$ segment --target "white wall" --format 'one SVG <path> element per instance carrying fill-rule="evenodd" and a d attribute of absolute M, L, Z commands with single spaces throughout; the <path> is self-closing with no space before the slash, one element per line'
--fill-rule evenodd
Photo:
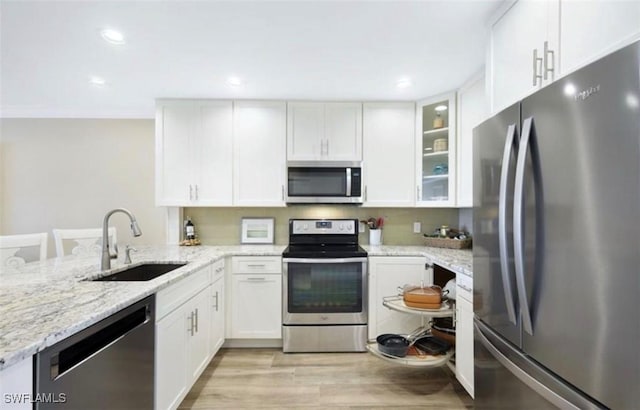
<path fill-rule="evenodd" d="M 108 210 L 118 207 L 128 208 L 138 219 L 143 235 L 132 239 L 127 217 L 119 213 L 111 217 L 111 225 L 117 227 L 119 244 L 165 244 L 164 208 L 154 207 L 154 120 L 55 119 L 0 119 L 0 235 L 40 232 L 49 232 L 49 256 L 55 256 L 51 230 L 55 228 L 84 228 L 101 227 L 104 215 Z"/>

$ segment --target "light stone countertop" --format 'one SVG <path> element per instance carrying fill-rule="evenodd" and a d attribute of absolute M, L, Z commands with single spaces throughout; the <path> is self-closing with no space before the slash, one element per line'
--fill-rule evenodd
<path fill-rule="evenodd" d="M 85 258 L 69 256 L 28 264 L 15 273 L 0 273 L 0 367 L 0 371 L 92 325 L 118 311 L 194 273 L 203 267 L 227 256 L 280 256 L 286 246 L 281 245 L 196 246 L 192 247 L 161 246 L 139 246 L 138 251 L 132 254 L 133 266 L 145 262 L 190 262 L 184 266 L 150 281 L 118 282 L 93 282 L 89 280 L 122 270 L 125 266 L 121 259 L 112 261 L 112 269 L 104 274 L 100 272 L 100 258 L 96 256 Z M 472 252 L 468 250 L 458 250 L 412 246 L 365 246 L 370 256 L 424 256 L 433 262 L 458 273 L 472 275 Z"/>

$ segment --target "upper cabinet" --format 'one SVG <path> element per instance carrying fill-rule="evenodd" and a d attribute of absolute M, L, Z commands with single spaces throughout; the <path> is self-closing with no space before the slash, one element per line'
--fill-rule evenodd
<path fill-rule="evenodd" d="M 560 1 L 560 34 L 562 51 L 560 55 L 561 68 L 564 75 L 582 66 L 622 47 L 629 44 L 640 37 L 640 1 L 635 0 L 625 1 L 564 1 Z"/>
<path fill-rule="evenodd" d="M 156 108 L 156 206 L 227 206 L 232 204 L 232 102 L 212 100 L 158 100 Z"/>
<path fill-rule="evenodd" d="M 558 74 L 556 68 L 558 59 L 559 31 L 559 0 L 548 0 L 540 1 L 518 0 L 491 26 L 491 32 L 487 66 L 490 82 L 492 111 L 497 112 L 521 98 L 550 83 Z"/>
<path fill-rule="evenodd" d="M 489 49 L 487 55 L 487 79 L 490 92 L 491 112 L 497 112 L 564 75 L 640 38 L 640 1 L 598 1 L 546 0 L 542 1 L 518 0 L 505 7 L 491 26 Z"/>
<path fill-rule="evenodd" d="M 472 162 L 473 158 L 473 128 L 486 119 L 489 114 L 488 106 L 485 89 L 485 78 L 482 73 L 473 77 L 458 90 L 458 113 L 457 117 L 458 121 L 458 141 L 457 148 L 458 158 L 457 162 L 458 166 L 457 179 L 457 206 L 469 208 L 473 206 L 473 166 Z"/>
<path fill-rule="evenodd" d="M 418 102 L 416 116 L 416 127 L 417 131 L 415 152 L 416 158 L 416 205 L 422 207 L 448 207 L 455 206 L 456 154 L 456 102 L 455 93 L 450 93 Z"/>
<path fill-rule="evenodd" d="M 415 203 L 415 196 L 413 176 L 414 172 L 415 128 L 415 103 L 399 102 L 401 103 L 364 103 L 363 108 L 363 148 L 365 161 L 363 165 L 364 189 L 364 206 L 385 207 L 412 207 Z"/>
<path fill-rule="evenodd" d="M 234 204 L 238 206 L 286 206 L 284 199 L 286 172 L 286 103 L 279 101 L 235 101 L 234 106 L 233 122 L 234 144 Z"/>
<path fill-rule="evenodd" d="M 362 161 L 362 103 L 356 103 L 289 102 L 288 107 L 287 150 L 287 160 L 296 161 L 320 160 L 325 161 Z"/>

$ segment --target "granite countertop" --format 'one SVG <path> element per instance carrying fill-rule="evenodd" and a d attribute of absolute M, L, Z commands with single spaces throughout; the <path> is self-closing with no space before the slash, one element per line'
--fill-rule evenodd
<path fill-rule="evenodd" d="M 168 246 L 141 246 L 132 256 L 133 266 L 144 262 L 190 262 L 184 266 L 152 280 L 144 282 L 93 282 L 88 280 L 121 270 L 125 267 L 122 260 L 112 261 L 112 269 L 104 274 L 100 272 L 100 258 L 96 256 L 81 258 L 70 256 L 49 259 L 42 262 L 27 264 L 14 273 L 1 273 L 0 279 L 0 371 L 58 342 L 177 281 L 194 273 L 203 267 L 227 256 L 251 255 L 256 256 L 271 255 L 280 256 L 285 246 L 204 246 L 184 247 Z"/>
<path fill-rule="evenodd" d="M 456 273 L 460 273 L 469 276 L 473 276 L 473 272 L 472 268 L 473 262 L 473 254 L 472 250 L 468 249 L 461 250 L 420 246 L 388 246 L 384 245 L 378 246 L 373 246 L 366 245 L 362 246 L 368 251 L 368 256 L 424 256 L 432 262 L 450 270 Z"/>
<path fill-rule="evenodd" d="M 100 258 L 96 256 L 82 258 L 68 256 L 25 265 L 14 273 L 1 273 L 0 278 L 0 346 L 0 371 L 76 333 L 122 309 L 192 274 L 211 263 L 228 256 L 281 256 L 285 245 L 194 246 L 194 247 L 165 246 L 139 246 L 138 251 L 132 254 L 133 266 L 145 262 L 189 262 L 188 264 L 162 276 L 146 282 L 93 282 L 89 280 L 122 270 L 126 266 L 121 259 L 112 261 L 112 269 L 105 273 L 100 273 Z M 458 250 L 412 246 L 365 246 L 370 256 L 424 256 L 433 262 L 458 273 L 472 275 L 472 252 L 468 250 Z"/>

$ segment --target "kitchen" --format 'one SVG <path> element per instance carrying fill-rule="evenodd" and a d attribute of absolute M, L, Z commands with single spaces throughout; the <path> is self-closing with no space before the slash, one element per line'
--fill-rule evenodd
<path fill-rule="evenodd" d="M 2 235 L 49 231 L 56 228 L 97 227 L 108 210 L 124 206 L 134 211 L 144 235 L 132 239 L 127 219 L 120 215 L 110 219 L 117 230 L 122 258 L 127 242 L 140 250 L 130 255 L 135 262 L 151 258 L 143 246 L 179 243 L 185 217 L 194 220 L 199 238 L 204 245 L 231 246 L 241 244 L 241 221 L 243 217 L 274 218 L 272 256 L 282 252 L 289 239 L 289 219 L 362 219 L 384 216 L 383 245 L 421 247 L 401 256 L 417 257 L 424 266 L 425 257 L 438 258 L 425 250 L 423 234 L 443 225 L 472 228 L 471 131 L 478 123 L 562 76 L 638 39 L 638 6 L 633 2 L 546 2 L 544 7 L 524 1 L 471 4 L 409 3 L 402 7 L 405 18 L 432 15 L 456 27 L 457 42 L 433 44 L 428 57 L 445 56 L 450 64 L 425 77 L 414 77 L 415 87 L 398 88 L 391 78 L 391 90 L 359 94 L 352 84 L 339 83 L 345 73 L 332 71 L 334 65 L 323 66 L 314 53 L 333 46 L 324 42 L 325 34 L 337 29 L 336 52 L 354 52 L 349 33 L 338 29 L 340 20 L 330 20 L 336 27 L 321 26 L 322 37 L 308 37 L 309 50 L 297 45 L 299 72 L 321 72 L 321 78 L 295 84 L 300 93 L 273 78 L 273 90 L 257 86 L 270 81 L 254 74 L 243 87 L 225 85 L 226 74 L 218 71 L 217 86 L 184 84 L 189 75 L 184 66 L 172 66 L 177 61 L 194 62 L 194 49 L 186 46 L 179 58 L 165 50 L 140 48 L 145 34 L 161 35 L 158 25 L 144 30 L 125 19 L 143 12 L 156 12 L 161 23 L 172 14 L 171 3 L 117 14 L 103 3 L 76 9 L 87 19 L 81 35 L 70 29 L 73 17 L 62 5 L 3 2 L 2 195 Z M 288 120 L 300 113 L 336 108 L 328 102 L 345 101 L 338 116 L 348 111 L 347 102 L 362 101 L 355 115 L 361 119 L 359 159 L 363 161 L 363 205 L 285 205 L 283 188 L 286 180 L 284 164 L 280 174 L 270 174 L 273 162 L 292 159 L 292 125 L 278 120 L 271 145 L 254 139 L 251 119 L 258 106 L 250 101 L 261 97 L 263 109 Z M 213 112 L 227 114 L 226 130 L 233 129 L 239 143 L 192 150 L 187 143 L 157 152 L 154 130 L 162 136 L 162 128 L 152 120 L 162 98 L 216 98 L 222 106 L 206 105 Z M 145 98 L 133 83 L 153 82 L 154 70 L 126 71 L 105 84 L 78 89 L 77 106 L 64 99 L 66 91 L 80 86 L 57 84 L 68 73 L 49 74 L 33 56 L 41 56 L 52 71 L 56 66 L 50 50 L 60 50 L 60 58 L 83 72 L 76 77 L 87 78 L 87 63 L 79 49 L 95 50 L 96 62 L 88 65 L 94 70 L 114 59 L 121 65 L 129 58 L 136 64 L 155 53 L 169 66 L 174 88 L 161 88 Z M 425 107 L 447 106 L 443 114 L 456 119 L 449 123 L 447 175 L 439 162 L 431 163 L 435 142 L 416 137 L 413 125 L 433 127 L 436 118 L 426 118 L 425 109 L 407 118 L 405 106 L 394 104 L 393 131 L 383 129 L 390 123 L 381 101 L 397 101 Z M 331 8 L 316 4 L 289 11 L 292 21 L 282 21 L 284 12 L 271 17 L 285 29 L 301 28 L 299 22 L 331 17 Z M 389 4 L 343 4 L 341 10 L 345 19 L 374 21 L 392 12 Z M 127 44 L 105 46 L 98 31 L 106 24 L 127 26 Z M 230 20 L 254 35 L 268 6 L 255 6 L 251 20 Z M 219 155 L 221 167 L 195 174 L 191 170 L 203 161 L 192 152 Z M 91 32 L 97 35 L 82 47 L 67 49 L 50 32 L 57 32 L 70 44 Z M 427 185 L 413 182 L 433 175 L 447 183 L 425 194 Z M 33 18 L 43 27 L 41 37 L 18 29 Z M 233 282 L 232 253 L 224 255 L 226 287 Z M 478 30 L 469 49 L 455 49 L 470 38 L 460 33 L 473 28 Z M 476 236 L 491 228 L 491 219 L 474 221 Z M 184 10 L 186 22 L 202 22 L 196 7 Z M 230 60 L 243 58 L 235 47 L 219 45 Z M 540 57 L 533 75 L 541 77 L 532 88 L 531 51 Z M 321 138 L 320 152 L 334 152 L 335 141 Z M 327 94 L 327 79 L 335 80 L 343 94 Z M 371 141 L 382 140 L 391 131 L 395 138 L 382 149 Z M 262 70 L 269 72 L 269 61 L 284 61 L 287 56 L 274 52 Z M 417 88 L 430 77 L 440 84 L 432 89 Z M 224 3 L 210 13 L 222 15 L 232 6 Z M 533 25 L 547 21 L 549 33 L 540 33 Z M 366 246 L 370 239 L 366 230 L 358 235 L 359 243 Z M 124 22 L 105 22 L 102 14 L 119 16 Z M 602 15 L 609 16 L 610 24 L 590 25 Z M 370 246 L 370 258 L 392 256 L 395 248 L 377 256 Z M 35 94 L 29 97 L 24 79 L 34 84 Z M 246 49 L 260 55 L 253 37 Z M 161 189 L 179 186 L 179 197 Z M 378 26 L 363 31 L 363 36 L 381 32 Z M 128 289 L 146 288 L 144 283 L 127 283 Z M 218 26 L 231 30 L 224 18 L 217 17 Z M 216 180 L 214 192 L 205 191 L 209 180 Z M 212 203 L 197 204 L 198 196 L 209 197 Z M 415 54 L 415 42 L 410 47 L 397 52 Z M 97 257 L 86 266 L 100 270 Z M 167 37 L 166 44 L 189 44 Z M 512 30 L 525 22 L 531 30 Z M 116 76 L 119 71 L 112 67 L 102 69 Z M 55 275 L 54 260 L 45 263 Z M 531 47 L 514 47 L 522 42 L 531 42 Z M 55 256 L 51 239 L 48 256 Z M 185 72 L 184 78 L 174 80 L 178 72 Z M 370 260 L 370 275 L 376 273 Z M 301 65 L 308 60 L 314 67 Z"/>

